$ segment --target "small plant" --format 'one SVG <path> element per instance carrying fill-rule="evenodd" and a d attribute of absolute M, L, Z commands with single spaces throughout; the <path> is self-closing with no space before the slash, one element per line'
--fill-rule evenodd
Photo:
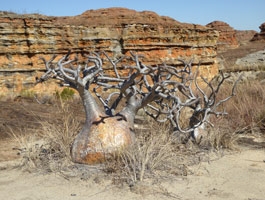
<path fill-rule="evenodd" d="M 218 151 L 226 149 L 233 150 L 237 150 L 238 146 L 237 142 L 239 138 L 239 136 L 229 125 L 229 123 L 223 116 L 220 120 L 219 118 L 217 123 L 216 121 L 214 127 L 207 127 L 207 131 L 202 137 L 199 144 L 199 147 L 203 149 L 213 150 L 218 152 Z"/>
<path fill-rule="evenodd" d="M 61 91 L 63 92 L 56 91 L 56 97 L 63 100 L 69 100 L 73 99 L 75 93 L 74 90 L 73 90 L 69 88 L 65 88 Z"/>
<path fill-rule="evenodd" d="M 76 131 L 80 129 L 80 122 L 77 121 L 73 115 L 73 114 L 69 109 L 69 105 L 61 102 L 59 105 L 58 111 L 61 113 L 61 119 L 62 123 L 58 126 L 58 124 L 50 123 L 46 121 L 42 122 L 40 122 L 42 127 L 41 137 L 46 141 L 48 142 L 52 149 L 58 149 L 63 155 L 66 159 L 71 160 L 70 149 L 72 143 L 75 136 Z"/>
<path fill-rule="evenodd" d="M 20 164 L 19 167 L 21 167 L 27 170 L 28 171 L 32 171 L 32 169 L 37 169 L 38 165 L 38 154 L 39 156 L 38 150 L 37 150 L 39 146 L 40 140 L 39 136 L 35 133 L 28 130 L 22 129 L 18 131 L 19 130 L 14 130 L 9 127 L 9 131 L 7 132 L 12 139 L 17 143 L 17 147 L 13 147 L 13 150 L 17 150 L 17 155 L 20 155 L 22 159 Z M 24 133 L 27 132 L 27 134 Z"/>
<path fill-rule="evenodd" d="M 25 98 L 34 98 L 35 92 L 31 90 L 26 89 L 22 89 L 20 93 L 20 97 Z"/>

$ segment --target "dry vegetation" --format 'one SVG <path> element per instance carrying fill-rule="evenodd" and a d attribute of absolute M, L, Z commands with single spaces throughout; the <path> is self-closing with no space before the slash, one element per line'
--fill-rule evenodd
<path fill-rule="evenodd" d="M 265 90 L 262 84 L 258 82 L 241 82 L 237 88 L 237 96 L 231 99 L 221 108 L 230 114 L 218 118 L 212 117 L 211 122 L 216 126 L 208 128 L 199 144 L 190 142 L 183 144 L 176 135 L 170 134 L 169 126 L 157 123 L 145 116 L 145 120 L 141 122 L 141 128 L 136 129 L 137 140 L 135 144 L 127 149 L 114 155 L 107 155 L 105 163 L 97 166 L 97 170 L 112 178 L 115 184 L 123 183 L 134 184 L 147 178 L 162 177 L 179 175 L 182 176 L 190 173 L 189 166 L 208 159 L 209 152 L 219 152 L 224 149 L 236 149 L 239 136 L 250 133 L 255 134 L 261 134 L 264 138 L 265 122 Z M 55 119 L 51 121 L 40 121 L 40 127 L 36 130 L 28 130 L 24 129 L 19 132 L 15 131 L 10 128 L 10 133 L 20 146 L 17 150 L 22 159 L 21 166 L 28 171 L 51 172 L 59 173 L 68 178 L 72 176 L 84 176 L 84 167 L 82 167 L 71 162 L 70 151 L 71 144 L 76 133 L 80 130 L 81 124 L 73 113 L 70 107 L 71 100 L 65 100 L 60 102 L 54 111 L 61 117 L 59 121 Z M 232 86 L 228 84 L 220 92 L 218 98 L 227 97 L 231 92 Z M 88 172 L 90 168 L 85 169 Z"/>
<path fill-rule="evenodd" d="M 155 122 L 151 119 L 149 119 L 144 122 L 148 125 L 142 130 L 138 130 L 136 142 L 131 146 L 123 151 L 118 152 L 114 155 L 110 156 L 105 164 L 104 171 L 112 175 L 114 183 L 119 183 L 124 181 L 130 184 L 133 184 L 139 181 L 143 181 L 146 177 L 150 177 L 154 175 L 165 175 L 164 171 L 168 175 L 172 174 L 177 175 L 187 175 L 186 167 L 192 162 L 192 158 L 194 153 L 191 149 L 185 148 L 185 145 L 181 144 L 177 137 L 171 134 L 168 126 L 162 125 Z"/>
<path fill-rule="evenodd" d="M 22 131 L 14 130 L 9 126 L 9 135 L 19 144 L 19 148 L 16 148 L 22 159 L 21 166 L 28 171 L 58 172 L 67 167 L 71 164 L 70 148 L 74 138 L 76 134 L 81 128 L 81 123 L 70 109 L 70 102 L 63 102 L 62 99 L 56 100 L 54 98 L 53 102 L 58 101 L 54 106 L 54 112 L 61 117 L 60 118 L 54 117 L 54 119 L 48 120 L 39 120 L 39 129 L 28 129 L 24 128 Z M 34 116 L 37 118 L 40 116 Z"/>
<path fill-rule="evenodd" d="M 264 133 L 265 123 L 265 89 L 264 84 L 258 81 L 249 81 L 247 82 L 243 82 L 237 86 L 237 93 L 236 97 L 231 99 L 226 105 L 225 103 L 223 108 L 229 113 L 222 122 L 226 124 L 222 125 L 228 127 L 232 130 L 237 133 Z M 231 86 L 227 84 L 220 93 L 223 96 L 227 95 Z"/>

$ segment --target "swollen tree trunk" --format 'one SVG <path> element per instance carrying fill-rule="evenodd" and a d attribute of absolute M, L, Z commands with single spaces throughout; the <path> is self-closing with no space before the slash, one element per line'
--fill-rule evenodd
<path fill-rule="evenodd" d="M 133 143 L 134 139 L 133 124 L 133 115 L 129 116 L 118 115 L 112 116 L 105 115 L 100 109 L 97 104 L 94 98 L 89 91 L 84 89 L 85 90 L 79 90 L 79 93 L 82 99 L 86 115 L 86 120 L 83 128 L 74 140 L 71 151 L 72 158 L 74 162 L 86 164 L 93 164 L 103 162 L 108 154 L 113 153 Z"/>
<path fill-rule="evenodd" d="M 107 154 L 110 154 L 120 150 L 128 146 L 134 142 L 134 136 L 133 127 L 135 112 L 126 108 L 120 113 L 114 114 L 108 110 L 102 111 L 89 90 L 92 83 L 97 84 L 98 80 L 96 79 L 104 78 L 102 71 L 102 60 L 98 54 L 94 53 L 90 55 L 85 55 L 87 60 L 84 66 L 80 65 L 77 58 L 70 60 L 70 51 L 68 54 L 60 59 L 57 63 L 52 63 L 56 56 L 54 56 L 48 61 L 42 58 L 45 64 L 46 69 L 46 73 L 41 76 L 37 81 L 37 83 L 43 82 L 51 78 L 59 79 L 63 85 L 68 86 L 78 91 L 79 94 L 83 102 L 86 118 L 83 128 L 74 140 L 71 150 L 71 154 L 73 162 L 88 164 L 93 164 L 103 162 Z M 116 78 L 115 81 L 123 82 L 125 80 Z M 117 107 L 112 106 L 111 110 Z M 117 100 L 118 103 L 121 100 Z"/>

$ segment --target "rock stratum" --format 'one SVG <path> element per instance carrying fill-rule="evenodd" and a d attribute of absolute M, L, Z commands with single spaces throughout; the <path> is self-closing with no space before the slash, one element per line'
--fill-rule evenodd
<path fill-rule="evenodd" d="M 181 64 L 178 59 L 190 60 L 193 57 L 195 64 L 201 61 L 201 73 L 209 77 L 213 77 L 218 71 L 216 59 L 216 46 L 219 35 L 218 31 L 208 27 L 194 24 L 181 23 L 171 18 L 160 16 L 153 12 L 146 11 L 140 12 L 123 8 L 108 8 L 110 9 L 89 10 L 80 15 L 71 17 L 56 17 L 33 14 L 21 15 L 8 12 L 0 12 L 0 95 L 11 94 L 17 94 L 24 90 L 32 89 L 40 93 L 45 91 L 53 92 L 57 87 L 49 85 L 34 86 L 36 76 L 43 72 L 45 68 L 39 57 L 49 58 L 56 53 L 59 57 L 65 54 L 70 49 L 75 53 L 80 53 L 84 51 L 105 51 L 113 57 L 117 57 L 124 54 L 129 54 L 130 50 L 144 55 L 143 62 L 148 65 L 155 65 L 165 63 L 169 65 L 177 66 Z"/>
<path fill-rule="evenodd" d="M 206 26 L 214 29 L 220 32 L 220 36 L 218 40 L 217 46 L 219 51 L 222 50 L 224 50 L 228 48 L 236 48 L 239 46 L 238 41 L 236 37 L 236 30 L 235 30 L 228 24 L 224 22 L 220 21 L 214 21 L 210 23 L 206 25 Z"/>
<path fill-rule="evenodd" d="M 229 49 L 233 49 L 237 48 L 241 45 L 243 45 L 248 42 L 252 40 L 255 35 L 259 35 L 258 34 L 256 31 L 252 30 L 236 30 L 228 24 L 224 22 L 220 21 L 214 21 L 210 23 L 206 25 L 206 26 L 214 29 L 218 31 L 220 35 L 217 44 L 217 48 L 218 52 L 222 52 L 227 50 Z"/>

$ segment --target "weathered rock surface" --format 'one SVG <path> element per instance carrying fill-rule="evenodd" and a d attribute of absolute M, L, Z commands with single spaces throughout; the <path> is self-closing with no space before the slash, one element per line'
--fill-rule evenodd
<path fill-rule="evenodd" d="M 236 35 L 236 30 L 234 29 L 228 24 L 224 22 L 220 21 L 214 21 L 210 23 L 206 25 L 206 26 L 214 29 L 218 31 L 219 31 L 220 36 L 219 37 L 217 47 L 219 52 L 220 51 L 225 50 L 230 48 L 237 48 L 239 45 Z"/>
<path fill-rule="evenodd" d="M 265 84 L 265 40 L 261 41 L 254 41 L 248 42 L 235 49 L 230 49 L 224 52 L 218 54 L 218 59 L 220 62 L 218 65 L 220 70 L 231 75 L 230 81 L 235 82 L 239 75 L 243 73 L 243 80 L 249 81 L 258 80 Z"/>
<path fill-rule="evenodd" d="M 263 40 L 264 42 L 265 38 L 265 23 L 264 23 L 259 26 L 260 30 L 260 33 L 256 33 L 253 38 L 252 40 L 255 41 L 259 40 Z"/>
<path fill-rule="evenodd" d="M 243 73 L 242 80 L 245 81 L 255 81 L 253 80 L 259 81 L 263 84 L 265 84 L 265 50 L 263 50 L 252 53 L 240 58 L 237 58 L 233 66 L 229 68 L 225 69 L 219 68 L 225 72 L 229 73 L 231 75 L 230 79 L 233 83 L 239 76 L 239 75 Z"/>
<path fill-rule="evenodd" d="M 0 89 L 0 95 L 12 92 L 17 93 L 24 89 L 32 88 L 36 77 L 40 72 L 44 70 L 44 66 L 38 58 L 42 56 L 48 59 L 54 54 L 61 56 L 66 53 L 69 49 L 76 53 L 97 50 L 105 51 L 113 56 L 119 56 L 123 54 L 129 54 L 129 50 L 143 54 L 146 57 L 142 60 L 145 64 L 152 65 L 164 63 L 175 66 L 180 65 L 179 58 L 184 59 L 189 59 L 194 58 L 195 64 L 202 60 L 202 73 L 208 76 L 213 76 L 218 72 L 216 61 L 216 45 L 219 33 L 211 28 L 198 25 L 181 23 L 168 17 L 162 17 L 153 12 L 139 12 L 122 8 L 111 8 L 109 9 L 89 10 L 80 15 L 72 17 L 54 17 L 35 14 L 25 15 L 20 15 L 8 12 L 0 12 Z M 34 88 L 40 92 L 47 91 L 54 91 L 56 88 L 46 87 L 42 85 Z M 237 45 L 233 40 L 231 40 L 232 44 Z"/>
<path fill-rule="evenodd" d="M 261 71 L 261 70 L 265 71 L 265 50 L 264 50 L 249 54 L 246 56 L 242 58 L 237 59 L 235 66 L 240 66 L 240 68 L 247 70 L 257 71 Z"/>

